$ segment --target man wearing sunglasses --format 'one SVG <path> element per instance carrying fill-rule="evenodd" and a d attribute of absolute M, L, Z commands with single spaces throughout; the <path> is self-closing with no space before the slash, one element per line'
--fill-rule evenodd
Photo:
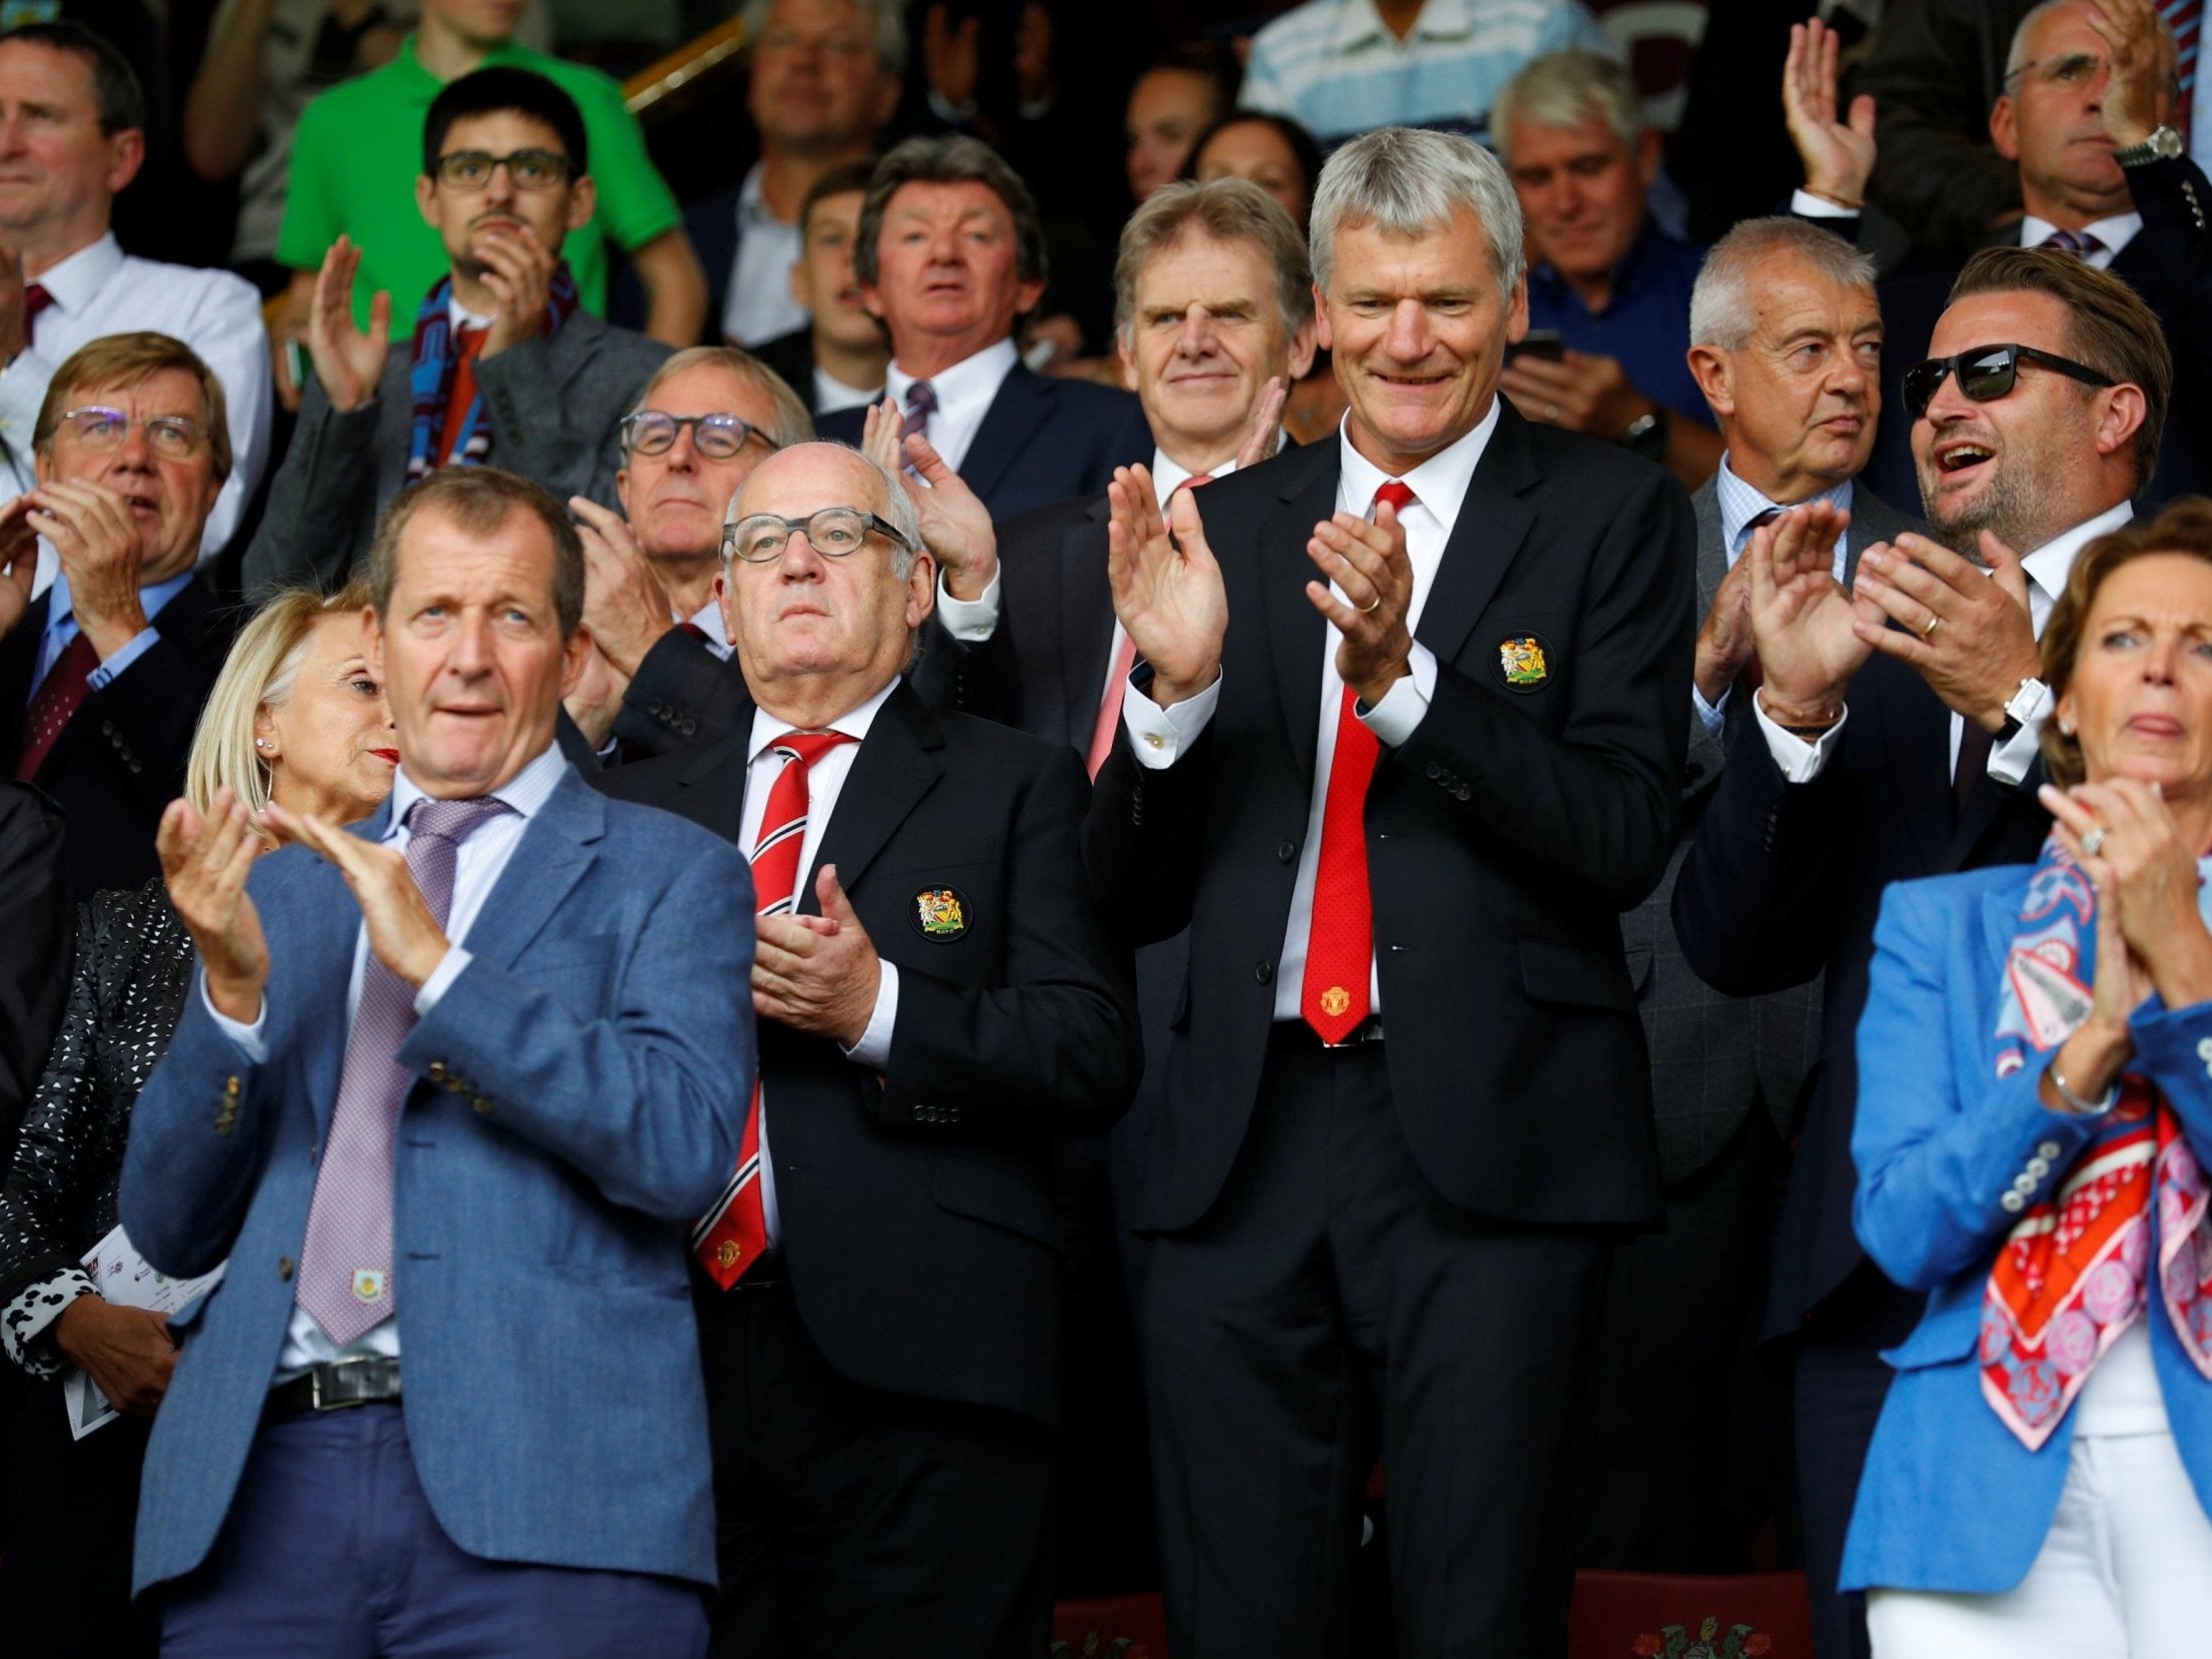
<path fill-rule="evenodd" d="M 693 1232 L 693 1285 L 714 1450 L 720 1590 L 713 1621 L 717 1656 L 908 1653 L 920 1659 L 1029 1659 L 1049 1642 L 1056 1438 L 1062 1380 L 1062 1240 L 1047 1151 L 1053 1132 L 1102 1130 L 1127 1106 L 1140 1066 L 1129 955 L 1111 944 L 1079 863 L 1076 839 L 1087 793 L 1079 757 L 1065 745 L 924 704 L 904 673 L 936 584 L 916 512 L 896 477 L 865 454 L 807 442 L 762 460 L 732 500 L 723 546 L 722 606 L 745 691 L 739 715 L 718 742 L 599 775 L 608 793 L 672 810 L 736 842 L 752 858 L 757 954 L 749 994 L 760 1028 L 760 1074 L 740 1163 L 725 1195 Z"/>
<path fill-rule="evenodd" d="M 1774 1255 L 1766 1333 L 1789 1342 L 1794 1372 L 1798 1472 L 1819 1659 L 1866 1654 L 1862 1609 L 1834 1591 L 1845 1526 L 1890 1370 L 1879 1354 L 1913 1329 L 1921 1300 L 1892 1286 L 1864 1257 L 1851 1227 L 1857 1032 L 1881 893 L 1892 882 L 2033 858 L 2047 830 L 2036 745 L 2052 701 L 2041 680 L 2036 640 L 2081 546 L 2124 521 L 2158 451 L 2172 370 L 2159 320 L 2125 282 L 2052 250 L 1988 249 L 1967 262 L 1923 359 L 1900 378 L 1931 538 L 1909 534 L 1864 549 L 1847 594 L 1830 571 L 1839 513 L 1814 504 L 1755 532 L 1748 550 L 1750 632 L 1763 679 L 1752 698 L 1755 726 L 1734 743 L 1676 883 L 1672 920 L 1689 965 L 1714 988 L 1741 997 L 1825 977 L 1821 1064 L 1803 1119 Z"/>
<path fill-rule="evenodd" d="M 579 307 L 577 285 L 560 253 L 565 234 L 590 220 L 595 204 L 583 119 L 567 93 L 531 70 L 497 66 L 462 77 L 440 92 L 425 123 L 417 206 L 444 243 L 449 272 L 424 296 L 375 295 L 366 330 L 355 323 L 354 284 L 365 254 L 342 236 L 324 259 L 307 337 L 314 366 L 297 428 L 243 569 L 249 592 L 258 596 L 295 583 L 337 586 L 366 553 L 377 514 L 406 485 L 445 465 L 489 462 L 529 477 L 558 496 L 610 499 L 620 458 L 616 425 L 669 349 L 641 335 L 606 324 Z M 393 340 L 394 305 L 417 307 L 412 339 Z"/>

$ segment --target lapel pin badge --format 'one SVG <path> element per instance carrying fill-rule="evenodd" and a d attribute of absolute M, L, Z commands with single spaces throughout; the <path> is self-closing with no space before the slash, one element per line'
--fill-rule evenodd
<path fill-rule="evenodd" d="M 942 941 L 958 939 L 968 928 L 964 896 L 956 888 L 941 886 L 924 889 L 915 895 L 914 925 L 924 938 Z"/>
<path fill-rule="evenodd" d="M 1526 634 L 1508 637 L 1499 646 L 1500 670 L 1505 685 L 1512 690 L 1526 692 L 1541 688 L 1550 679 L 1549 647 L 1539 635 Z"/>

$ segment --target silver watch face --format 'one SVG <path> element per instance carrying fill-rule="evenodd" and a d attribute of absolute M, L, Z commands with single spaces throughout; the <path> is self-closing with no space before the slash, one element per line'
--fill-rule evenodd
<path fill-rule="evenodd" d="M 2185 146 L 2180 133 L 2171 125 L 2160 125 L 2145 140 L 2117 151 L 2115 157 L 2123 162 L 2155 159 L 2162 160 L 2176 159 L 2183 153 Z"/>

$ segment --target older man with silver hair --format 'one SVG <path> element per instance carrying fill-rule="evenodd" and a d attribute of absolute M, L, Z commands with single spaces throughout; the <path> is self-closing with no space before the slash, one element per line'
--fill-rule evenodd
<path fill-rule="evenodd" d="M 1682 686 L 1690 665 L 1692 527 L 1685 497 L 1660 469 L 1606 442 L 1526 421 L 1498 397 L 1501 359 L 1528 316 L 1519 207 L 1500 164 L 1466 138 L 1390 127 L 1345 145 L 1325 169 L 1312 217 L 1320 334 L 1350 408 L 1339 437 L 1158 503 L 1148 467 L 1116 474 L 1110 532 L 1115 610 L 1147 666 L 1124 691 L 1121 734 L 1095 785 L 1085 854 L 1113 909 L 1142 941 L 1190 928 L 1189 992 L 1168 1065 L 1169 1099 L 1135 1226 L 1157 1232 L 1142 1313 L 1173 1648 L 1213 1658 L 1350 1651 L 1350 1586 L 1362 1486 L 1384 1454 L 1398 1635 L 1404 1651 L 1434 1656 L 1556 1653 L 1565 1645 L 1567 1448 L 1615 1235 L 1660 1215 L 1647 1061 L 1617 919 L 1664 870 L 1683 755 Z"/>
<path fill-rule="evenodd" d="M 730 734 L 707 747 L 601 775 L 608 791 L 687 816 L 746 848 L 752 861 L 758 952 L 750 990 L 764 1051 L 743 1149 L 724 1194 L 693 1230 L 693 1287 L 713 1432 L 720 1578 L 713 1651 L 733 1656 L 903 1653 L 954 1659 L 1033 1659 L 1049 1642 L 1062 1351 L 1060 1233 L 1047 1150 L 1054 1132 L 1103 1129 L 1128 1105 L 1139 1063 L 1128 954 L 1113 943 L 1078 860 L 1085 779 L 1067 749 L 983 720 L 931 710 L 902 676 L 936 581 L 916 515 L 892 472 L 838 444 L 802 443 L 764 459 L 736 492 L 724 534 L 723 610 L 748 701 Z"/>

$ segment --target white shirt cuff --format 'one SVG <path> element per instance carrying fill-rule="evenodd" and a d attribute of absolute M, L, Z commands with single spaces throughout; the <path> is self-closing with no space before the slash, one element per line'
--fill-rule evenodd
<path fill-rule="evenodd" d="M 208 992 L 204 971 L 197 974 L 202 1000 L 220 1030 L 234 1042 L 254 1065 L 263 1064 L 268 1057 L 265 1036 L 267 1005 L 265 995 L 255 1020 L 249 1025 L 232 1019 L 216 1009 Z"/>
<path fill-rule="evenodd" d="M 1986 768 L 1991 778 L 2008 789 L 2018 787 L 2039 755 L 2041 732 L 2054 707 L 2054 700 L 2047 686 L 2041 689 L 2036 706 L 2022 721 L 2018 730 L 2004 742 L 1992 745 Z"/>
<path fill-rule="evenodd" d="M 1833 725 L 1812 742 L 1808 742 L 1774 723 L 1754 694 L 1752 701 L 1754 715 L 1776 765 L 1787 782 L 1795 784 L 1808 783 L 1819 776 L 1848 717 L 1847 706 Z"/>
<path fill-rule="evenodd" d="M 469 952 L 458 946 L 450 946 L 448 951 L 418 991 L 414 1004 L 417 1019 L 427 1018 L 459 976 L 474 959 Z"/>
<path fill-rule="evenodd" d="M 1218 705 L 1222 680 L 1217 672 L 1217 679 L 1201 692 L 1168 708 L 1162 708 L 1132 682 L 1126 690 L 1123 708 L 1123 724 L 1130 737 L 1138 763 L 1147 769 L 1164 770 L 1172 766 L 1183 750 L 1202 733 Z"/>
<path fill-rule="evenodd" d="M 157 631 L 150 623 L 89 673 L 88 685 L 95 690 L 103 688 L 121 674 L 160 638 Z"/>
<path fill-rule="evenodd" d="M 1798 217 L 1839 219 L 1859 217 L 1859 210 L 1850 209 L 1800 188 L 1793 191 L 1790 201 L 1790 213 Z"/>
<path fill-rule="evenodd" d="M 1708 735 L 1716 740 L 1721 738 L 1724 728 L 1724 713 L 1733 685 L 1723 690 L 1718 703 L 1707 703 L 1700 690 L 1693 682 L 1692 687 L 1693 711 Z"/>
<path fill-rule="evenodd" d="M 972 600 L 959 599 L 950 593 L 944 573 L 940 571 L 937 587 L 936 604 L 943 626 L 956 639 L 969 643 L 984 643 L 993 636 L 1000 614 L 1000 571 L 994 566 L 993 574 L 980 596 Z"/>
<path fill-rule="evenodd" d="M 899 986 L 899 971 L 896 964 L 879 958 L 879 987 L 869 1020 L 857 1043 L 841 1050 L 847 1059 L 869 1070 L 882 1073 L 888 1070 L 892 1037 L 896 1020 Z"/>
<path fill-rule="evenodd" d="M 1396 748 L 1408 740 L 1427 713 L 1433 699 L 1438 670 L 1435 655 L 1423 642 L 1414 641 L 1408 660 L 1410 673 L 1400 677 L 1377 705 L 1360 713 L 1360 717 L 1383 746 Z"/>

